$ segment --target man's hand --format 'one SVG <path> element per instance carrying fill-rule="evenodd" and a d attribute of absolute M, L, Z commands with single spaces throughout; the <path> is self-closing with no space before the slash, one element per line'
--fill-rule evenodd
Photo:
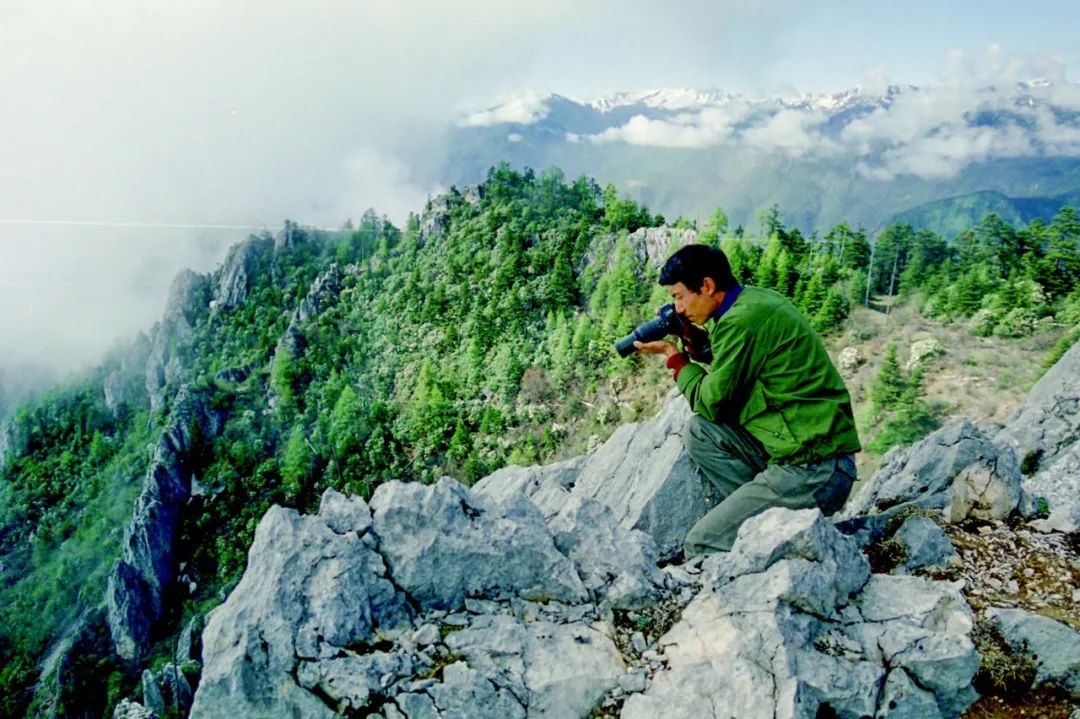
<path fill-rule="evenodd" d="M 658 341 L 648 342 L 634 341 L 634 347 L 640 352 L 650 354 L 661 354 L 669 357 L 679 353 L 679 349 L 673 343 L 665 341 Z"/>

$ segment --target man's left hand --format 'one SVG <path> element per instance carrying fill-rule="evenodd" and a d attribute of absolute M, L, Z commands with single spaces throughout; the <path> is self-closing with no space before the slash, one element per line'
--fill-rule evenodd
<path fill-rule="evenodd" d="M 640 352 L 650 354 L 661 354 L 669 357 L 680 352 L 674 343 L 662 341 L 645 342 L 635 341 L 633 346 Z"/>

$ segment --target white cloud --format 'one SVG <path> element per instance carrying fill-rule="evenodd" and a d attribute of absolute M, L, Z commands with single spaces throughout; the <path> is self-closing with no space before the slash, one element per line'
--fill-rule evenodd
<path fill-rule="evenodd" d="M 614 142 L 625 142 L 629 144 L 673 148 L 703 148 L 721 144 L 732 135 L 732 126 L 740 118 L 727 109 L 711 108 L 697 113 L 682 113 L 666 120 L 652 119 L 638 114 L 622 126 L 610 128 L 587 139 L 598 144 Z"/>
<path fill-rule="evenodd" d="M 766 151 L 773 151 L 796 157 L 813 152 L 819 155 L 832 154 L 835 150 L 834 143 L 824 138 L 818 128 L 826 118 L 821 113 L 787 109 L 782 109 L 762 122 L 743 131 L 741 137 L 742 144 Z"/>
<path fill-rule="evenodd" d="M 545 118 L 549 111 L 547 104 L 548 94 L 529 92 L 519 94 L 502 99 L 495 106 L 468 114 L 461 120 L 459 124 L 466 127 L 484 127 L 500 124 L 532 124 Z"/>

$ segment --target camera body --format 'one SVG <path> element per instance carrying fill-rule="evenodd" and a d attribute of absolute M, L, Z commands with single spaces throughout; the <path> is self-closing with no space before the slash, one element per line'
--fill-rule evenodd
<path fill-rule="evenodd" d="M 626 357 L 635 352 L 634 341 L 649 342 L 659 340 L 669 335 L 676 335 L 684 340 L 684 348 L 695 360 L 711 364 L 712 354 L 705 333 L 688 322 L 676 311 L 673 302 L 660 307 L 656 316 L 636 327 L 631 334 L 616 341 L 615 348 L 621 357 Z"/>

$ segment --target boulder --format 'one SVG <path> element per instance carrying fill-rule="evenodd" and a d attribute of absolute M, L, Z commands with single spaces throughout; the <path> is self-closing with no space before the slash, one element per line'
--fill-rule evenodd
<path fill-rule="evenodd" d="M 1020 609 L 1006 609 L 992 608 L 987 611 L 988 617 L 998 629 L 1002 637 L 1016 653 L 1030 657 L 1036 664 L 1036 684 L 1053 683 L 1067 691 L 1074 700 L 1080 700 L 1080 633 L 1060 622 Z"/>
<path fill-rule="evenodd" d="M 893 573 L 910 573 L 916 570 L 935 568 L 944 568 L 959 562 L 959 557 L 952 543 L 940 525 L 925 516 L 913 516 L 906 519 L 893 536 L 904 547 L 906 558 L 904 564 L 896 568 Z"/>
<path fill-rule="evenodd" d="M 303 517 L 294 511 L 273 506 L 262 519 L 256 531 L 245 574 L 225 603 L 211 612 L 202 636 L 204 668 L 191 713 L 191 717 L 250 717 L 294 714 L 308 717 L 335 716 L 335 711 L 320 696 L 295 681 L 301 663 L 305 663 L 304 677 L 315 685 L 336 683 L 327 677 L 337 676 L 334 666 L 311 668 L 308 663 L 330 660 L 412 631 L 410 606 L 406 596 L 391 583 L 383 560 L 356 532 L 338 533 L 321 516 Z M 342 518 L 340 506 L 326 512 L 340 529 Z M 357 524 L 365 513 L 357 507 Z"/>
<path fill-rule="evenodd" d="M 477 495 L 448 477 L 429 487 L 416 483 L 389 482 L 379 486 L 371 500 L 374 530 L 394 581 L 424 609 L 459 609 L 466 597 L 501 598 L 516 596 L 528 599 L 581 603 L 589 597 L 571 561 L 559 552 L 538 508 L 520 494 L 501 504 Z"/>
<path fill-rule="evenodd" d="M 720 500 L 714 488 L 705 480 L 685 451 L 681 436 L 691 415 L 687 401 L 673 389 L 657 416 L 647 421 L 620 426 L 604 444 L 591 454 L 547 467 L 514 468 L 496 473 L 476 484 L 477 493 L 487 496 L 506 496 L 518 490 L 540 504 L 546 516 L 553 516 L 571 496 L 595 499 L 611 508 L 615 517 L 624 528 L 644 531 L 656 541 L 660 560 L 667 560 L 680 555 L 686 532 Z"/>
<path fill-rule="evenodd" d="M 852 539 L 842 535 L 815 510 L 772 509 L 745 522 L 729 556 L 715 555 L 704 563 L 705 588 L 687 606 L 680 621 L 659 640 L 660 658 L 665 668 L 654 675 L 650 687 L 626 700 L 622 716 L 627 719 L 694 717 L 806 717 L 832 716 L 957 717 L 976 697 L 970 685 L 980 660 L 970 639 L 971 613 L 956 586 L 913 577 L 871 576 Z"/>
<path fill-rule="evenodd" d="M 658 599 L 664 588 L 664 574 L 657 569 L 657 548 L 651 537 L 640 531 L 627 529 L 619 525 L 609 507 L 595 500 L 578 497 L 572 497 L 550 524 L 556 547 L 572 560 L 593 600 L 605 608 L 630 609 L 642 607 Z"/>
<path fill-rule="evenodd" d="M 944 354 L 944 350 L 936 339 L 932 338 L 924 338 L 926 339 L 916 340 L 911 344 L 909 352 L 909 358 L 905 365 L 905 371 L 909 373 L 933 358 Z"/>
<path fill-rule="evenodd" d="M 909 506 L 940 510 L 944 519 L 953 523 L 969 517 L 984 519 L 1002 519 L 1018 506 L 1021 496 L 1019 468 L 1012 450 L 997 445 L 967 419 L 943 427 L 910 448 L 904 449 L 895 448 L 886 454 L 879 469 L 847 503 L 843 517 L 879 513 L 893 514 Z"/>
<path fill-rule="evenodd" d="M 1063 531 L 1075 531 L 1080 525 L 1080 467 L 1080 448 L 1076 445 L 1080 434 L 1080 343 L 1076 343 L 1036 384 L 1024 404 L 1010 421 L 995 437 L 995 441 L 1014 450 L 1024 474 L 1023 489 L 1027 494 L 1046 498 L 1050 506 L 1052 526 Z"/>
<path fill-rule="evenodd" d="M 624 662 L 613 642 L 604 634 L 582 624 L 558 624 L 541 621 L 526 623 L 508 616 L 479 616 L 468 627 L 447 637 L 447 645 L 452 653 L 497 687 L 508 690 L 529 716 L 577 718 L 586 716 L 619 681 L 625 670 Z M 438 689 L 432 689 L 435 704 L 442 709 Z"/>
<path fill-rule="evenodd" d="M 571 459 L 542 466 L 524 467 L 513 465 L 502 468 L 480 480 L 471 488 L 474 493 L 498 501 L 506 501 L 516 494 L 523 494 L 532 500 L 541 510 L 548 519 L 553 518 L 569 500 L 571 491 L 588 459 L 585 454 Z"/>
<path fill-rule="evenodd" d="M 838 357 L 839 370 L 847 377 L 853 375 L 860 365 L 865 362 L 858 348 L 853 346 L 848 346 L 841 351 Z"/>
<path fill-rule="evenodd" d="M 154 713 L 140 704 L 127 699 L 120 701 L 113 712 L 112 719 L 158 719 Z"/>

